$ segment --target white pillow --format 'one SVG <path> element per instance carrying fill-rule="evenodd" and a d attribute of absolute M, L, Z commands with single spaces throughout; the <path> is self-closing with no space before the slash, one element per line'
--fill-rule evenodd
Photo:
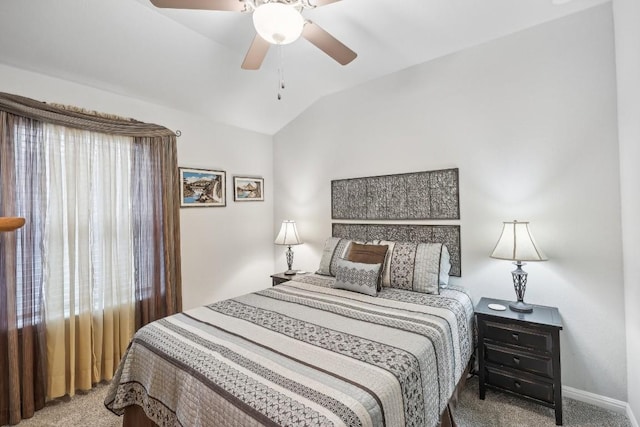
<path fill-rule="evenodd" d="M 329 237 L 326 241 L 324 246 L 319 268 L 316 272 L 317 274 L 329 276 L 335 276 L 335 265 L 338 259 L 343 257 L 350 243 L 350 240 L 334 237 Z"/>
<path fill-rule="evenodd" d="M 442 288 L 446 288 L 448 286 L 450 277 L 449 273 L 451 268 L 450 255 L 446 245 L 442 244 L 442 249 L 440 261 L 439 286 Z"/>

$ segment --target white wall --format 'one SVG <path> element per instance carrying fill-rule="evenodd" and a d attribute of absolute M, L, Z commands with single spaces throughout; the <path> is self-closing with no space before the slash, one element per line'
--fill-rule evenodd
<path fill-rule="evenodd" d="M 178 157 L 180 166 L 200 168 L 213 168 L 227 172 L 227 208 L 181 208 L 181 238 L 183 293 L 183 305 L 185 309 L 267 287 L 271 284 L 269 276 L 274 271 L 273 248 L 273 172 L 272 140 L 270 136 L 215 123 L 208 119 L 157 105 L 11 67 L 0 65 L 0 91 L 13 93 L 43 101 L 67 104 L 159 124 L 174 130 L 179 129 L 183 134 L 178 140 Z M 248 174 L 265 177 L 265 202 L 235 203 L 231 191 L 234 174 Z"/>
<path fill-rule="evenodd" d="M 640 154 L 640 82 L 638 78 L 640 73 L 640 4 L 637 0 L 614 0 L 613 5 L 615 28 L 619 137 L 623 235 L 627 346 L 628 373 L 627 377 L 628 389 L 628 401 L 636 427 L 640 418 L 640 367 L 637 362 L 640 358 L 640 311 L 637 306 L 640 301 L 640 226 L 638 220 L 640 216 Z"/>
<path fill-rule="evenodd" d="M 318 102 L 274 137 L 276 202 L 275 221 L 287 217 L 298 221 L 300 233 L 307 243 L 296 248 L 296 268 L 316 270 L 324 239 L 330 235 L 330 180 L 335 179 L 459 167 L 463 277 L 455 282 L 468 287 L 477 300 L 481 295 L 514 300 L 509 263 L 488 258 L 505 220 L 530 220 L 533 233 L 550 260 L 544 263 L 531 263 L 525 268 L 529 273 L 528 302 L 559 307 L 565 325 L 561 337 L 564 385 L 625 401 L 627 379 L 623 288 L 613 33 L 611 8 L 609 4 L 408 69 L 326 98 Z M 276 253 L 277 266 L 285 263 L 281 253 Z"/>

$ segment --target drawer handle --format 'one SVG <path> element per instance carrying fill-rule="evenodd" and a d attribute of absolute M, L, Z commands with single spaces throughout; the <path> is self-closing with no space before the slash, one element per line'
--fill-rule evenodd
<path fill-rule="evenodd" d="M 518 381 L 514 381 L 514 384 L 517 389 L 520 389 L 521 387 L 521 383 Z"/>
<path fill-rule="evenodd" d="M 516 333 L 512 333 L 512 338 L 516 341 L 520 340 L 519 339 L 519 335 Z"/>
<path fill-rule="evenodd" d="M 516 365 L 519 365 L 520 363 L 520 358 L 516 356 L 515 357 L 514 355 L 513 360 Z"/>

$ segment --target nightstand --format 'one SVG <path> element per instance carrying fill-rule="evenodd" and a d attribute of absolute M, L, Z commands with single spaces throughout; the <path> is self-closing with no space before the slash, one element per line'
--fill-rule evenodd
<path fill-rule="evenodd" d="M 475 308 L 478 330 L 479 390 L 479 398 L 484 400 L 487 387 L 517 395 L 555 410 L 556 425 L 562 425 L 562 399 L 559 331 L 563 328 L 558 308 L 534 305 L 532 313 L 522 313 L 511 311 L 508 306 L 509 301 L 486 298 L 482 298 Z M 488 304 L 500 304 L 506 307 L 506 311 L 498 311 L 488 308 Z"/>
<path fill-rule="evenodd" d="M 272 286 L 275 286 L 280 284 L 291 280 L 297 276 L 295 275 L 286 275 L 283 273 L 277 273 L 270 276 L 272 279 Z"/>

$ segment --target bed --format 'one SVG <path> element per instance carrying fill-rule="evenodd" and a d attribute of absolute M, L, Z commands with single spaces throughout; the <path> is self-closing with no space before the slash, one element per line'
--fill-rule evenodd
<path fill-rule="evenodd" d="M 452 285 L 435 295 L 385 287 L 375 296 L 334 288 L 336 277 L 310 274 L 268 289 L 194 309 L 151 323 L 137 332 L 112 382 L 105 404 L 115 414 L 125 414 L 124 425 L 141 425 L 142 420 L 150 425 L 211 426 L 255 426 L 262 425 L 313 426 L 426 426 L 447 425 L 447 406 L 465 372 L 474 349 L 472 300 L 464 289 Z"/>
<path fill-rule="evenodd" d="M 331 237 L 327 238 L 316 274 L 296 275 L 294 280 L 261 291 L 204 306 L 151 323 L 136 333 L 113 379 L 105 404 L 114 414 L 124 414 L 124 427 L 169 426 L 411 426 L 455 426 L 448 408 L 467 372 L 474 349 L 474 321 L 472 300 L 463 288 L 448 285 L 449 275 L 460 276 L 460 225 L 333 223 Z M 450 200 L 457 200 L 457 179 L 436 194 L 448 194 Z M 430 186 L 450 181 L 441 177 L 422 184 Z"/>

